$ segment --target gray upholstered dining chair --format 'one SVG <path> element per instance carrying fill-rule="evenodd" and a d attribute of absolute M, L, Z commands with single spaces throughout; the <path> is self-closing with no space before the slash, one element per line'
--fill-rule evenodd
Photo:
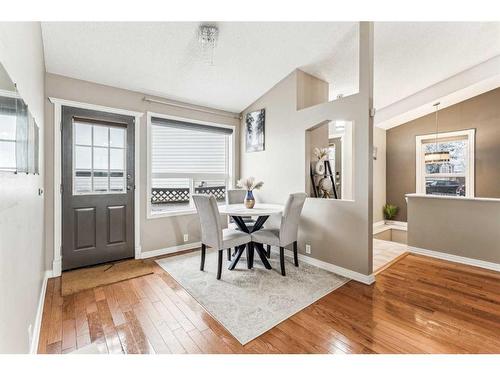
<path fill-rule="evenodd" d="M 268 255 L 270 252 L 270 246 L 276 246 L 280 248 L 280 263 L 282 276 L 285 276 L 284 249 L 288 245 L 293 244 L 294 264 L 297 268 L 298 266 L 297 239 L 300 216 L 306 197 L 306 193 L 295 193 L 290 195 L 286 203 L 281 220 L 280 228 L 262 229 L 250 234 L 252 242 L 255 242 L 268 245 Z"/>
<path fill-rule="evenodd" d="M 227 249 L 229 255 L 232 247 L 237 247 L 246 244 L 251 241 L 250 234 L 232 229 L 222 229 L 221 219 L 215 197 L 211 195 L 193 194 L 192 197 L 199 216 L 201 228 L 201 261 L 200 270 L 203 271 L 205 262 L 206 248 L 208 246 L 218 251 L 218 262 L 217 279 L 221 278 L 223 254 L 223 250 Z"/>

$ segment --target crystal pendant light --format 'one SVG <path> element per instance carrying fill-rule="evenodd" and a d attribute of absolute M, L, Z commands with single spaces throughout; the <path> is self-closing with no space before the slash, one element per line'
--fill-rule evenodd
<path fill-rule="evenodd" d="M 203 24 L 199 26 L 199 42 L 201 46 L 202 52 L 206 61 L 211 65 L 213 65 L 214 59 L 214 51 L 217 44 L 218 35 L 219 31 L 217 26 L 212 24 Z"/>
<path fill-rule="evenodd" d="M 432 105 L 436 108 L 435 115 L 436 130 L 435 145 L 435 151 L 431 152 L 425 152 L 425 163 L 428 164 L 441 163 L 445 163 L 450 161 L 450 155 L 449 151 L 440 151 L 439 149 L 438 136 L 439 132 L 438 123 L 438 107 L 440 104 L 439 102 Z"/>

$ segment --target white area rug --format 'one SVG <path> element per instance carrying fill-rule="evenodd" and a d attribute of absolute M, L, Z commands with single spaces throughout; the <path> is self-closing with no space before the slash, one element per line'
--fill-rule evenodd
<path fill-rule="evenodd" d="M 345 284 L 349 279 L 301 262 L 298 268 L 294 266 L 291 259 L 286 256 L 286 277 L 281 276 L 278 255 L 273 253 L 270 260 L 273 270 L 266 270 L 260 261 L 256 259 L 252 270 L 246 269 L 246 261 L 242 256 L 235 270 L 229 272 L 226 251 L 224 251 L 224 261 L 221 281 L 216 279 L 217 261 L 217 253 L 212 251 L 206 254 L 205 272 L 200 271 L 200 253 L 196 252 L 155 261 L 180 284 L 219 322 L 242 344 L 247 343 L 327 294 Z"/>

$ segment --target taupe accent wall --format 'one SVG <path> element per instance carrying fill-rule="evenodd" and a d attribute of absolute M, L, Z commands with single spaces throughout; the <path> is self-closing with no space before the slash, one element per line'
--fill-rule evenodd
<path fill-rule="evenodd" d="M 368 115 L 372 104 L 373 42 L 372 25 L 368 23 L 360 23 L 359 68 L 359 82 L 360 92 L 336 101 L 317 103 L 320 98 L 326 99 L 321 82 L 316 82 L 299 70 L 293 72 L 246 109 L 243 114 L 262 108 L 266 108 L 265 141 L 265 150 L 261 152 L 247 153 L 243 146 L 241 152 L 241 177 L 253 176 L 264 181 L 264 187 L 256 193 L 257 202 L 284 203 L 290 193 L 308 191 L 310 152 L 306 138 L 306 131 L 326 121 L 341 120 L 350 120 L 354 121 L 353 200 L 343 200 L 308 198 L 305 203 L 299 228 L 298 248 L 300 253 L 305 254 L 305 244 L 311 245 L 311 257 L 365 275 L 372 274 L 372 220 L 373 199 L 372 195 L 373 175 L 372 147 L 373 143 L 373 121 Z M 240 138 L 244 141 L 244 130 Z M 271 217 L 269 223 L 277 220 Z"/>
<path fill-rule="evenodd" d="M 47 130 L 45 140 L 46 149 L 52 151 L 54 143 L 53 137 L 54 127 L 54 107 L 47 98 L 51 97 L 140 112 L 144 112 L 140 123 L 135 125 L 140 127 L 138 143 L 140 147 L 140 174 L 136 177 L 140 190 L 140 201 L 135 203 L 140 206 L 140 241 L 143 252 L 153 251 L 185 244 L 183 240 L 183 233 L 189 234 L 189 244 L 200 240 L 199 220 L 196 214 L 185 214 L 174 216 L 148 219 L 146 215 L 147 189 L 147 111 L 176 116 L 197 120 L 235 126 L 235 139 L 239 140 L 239 119 L 223 116 L 223 114 L 235 115 L 223 111 L 219 111 L 221 115 L 212 114 L 160 104 L 143 102 L 144 94 L 136 92 L 52 74 L 46 74 L 46 97 L 45 106 Z M 50 151 L 46 158 L 46 234 L 47 264 L 51 269 L 54 252 L 54 230 L 53 226 L 54 218 L 53 205 L 54 188 L 53 180 L 54 176 L 53 155 Z M 239 141 L 236 142 L 235 156 L 236 177 L 239 173 Z"/>
<path fill-rule="evenodd" d="M 497 227 L 500 222 L 500 200 L 488 199 L 468 199 L 452 197 L 446 198 L 431 196 L 409 196 L 408 201 L 409 218 L 408 223 L 408 245 L 422 249 L 435 251 L 497 264 L 497 270 L 500 265 L 500 232 Z"/>
<path fill-rule="evenodd" d="M 444 109 L 439 111 L 439 132 L 445 132 L 476 128 L 475 145 L 475 197 L 483 197 L 500 198 L 500 88 L 493 90 Z M 400 221 L 407 221 L 407 206 L 404 198 L 406 193 L 415 193 L 415 136 L 435 133 L 435 116 L 433 113 L 388 130 L 386 134 L 387 160 L 386 198 L 388 202 L 398 205 L 400 209 L 396 219 Z"/>

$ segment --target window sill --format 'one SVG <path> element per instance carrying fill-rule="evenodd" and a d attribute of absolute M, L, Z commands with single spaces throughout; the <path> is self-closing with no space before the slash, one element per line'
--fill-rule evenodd
<path fill-rule="evenodd" d="M 176 210 L 152 213 L 152 211 L 148 212 L 147 219 L 155 219 L 167 217 L 182 216 L 188 215 L 192 215 L 197 213 L 196 209 L 193 209 L 189 208 L 191 209 Z"/>

